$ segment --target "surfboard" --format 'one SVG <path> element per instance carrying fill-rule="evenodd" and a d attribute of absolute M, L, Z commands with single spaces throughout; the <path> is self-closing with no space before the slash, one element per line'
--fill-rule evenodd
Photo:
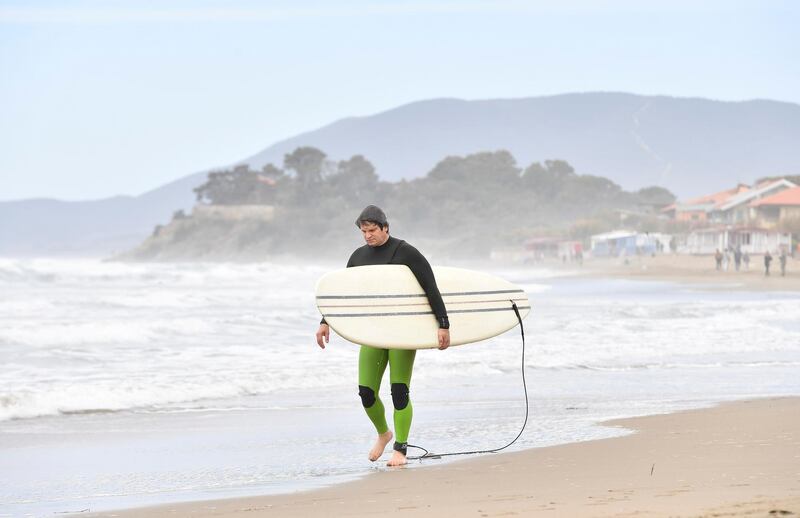
<path fill-rule="evenodd" d="M 327 273 L 318 282 L 316 288 L 316 304 L 329 326 L 339 335 L 351 342 L 380 348 L 419 349 L 438 347 L 437 336 L 438 324 L 423 290 L 409 268 L 403 265 L 375 265 L 348 268 Z M 434 275 L 447 310 L 450 323 L 451 346 L 476 342 L 496 336 L 516 326 L 519 322 L 512 308 L 512 301 L 516 304 L 521 317 L 525 318 L 530 311 L 530 303 L 525 291 L 512 283 L 493 275 L 465 269 L 449 267 L 433 267 Z"/>

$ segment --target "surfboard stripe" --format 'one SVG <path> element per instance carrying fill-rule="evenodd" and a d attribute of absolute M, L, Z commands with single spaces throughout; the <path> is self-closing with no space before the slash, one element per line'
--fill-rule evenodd
<path fill-rule="evenodd" d="M 371 307 L 390 307 L 413 306 L 419 306 L 428 305 L 428 301 L 420 301 L 422 302 L 408 303 L 373 304 L 344 304 L 340 305 L 332 304 L 322 304 L 318 305 L 318 308 L 348 308 Z M 528 301 L 527 297 L 519 297 L 521 298 L 505 299 L 491 299 L 487 300 L 483 299 L 460 301 L 451 301 L 446 303 L 446 305 L 481 304 L 482 303 L 494 303 L 507 302 L 512 299 L 514 302 L 523 301 Z"/>
<path fill-rule="evenodd" d="M 324 318 L 358 317 L 372 317 L 395 316 L 433 315 L 433 311 L 427 311 L 423 312 L 403 312 L 381 313 L 354 313 L 332 314 L 323 314 Z M 495 312 L 498 311 L 513 311 L 513 307 L 504 307 L 502 308 L 468 309 L 448 311 L 448 314 L 459 313 Z M 518 306 L 518 310 L 532 309 L 530 306 Z"/>
<path fill-rule="evenodd" d="M 315 297 L 318 299 L 359 299 L 382 298 L 399 298 L 422 297 L 426 297 L 425 293 L 419 294 L 387 294 L 365 295 L 325 295 Z M 442 297 L 453 296 L 480 295 L 511 293 L 526 293 L 521 289 L 517 289 L 515 290 L 499 290 L 485 291 L 459 292 L 441 293 Z"/>

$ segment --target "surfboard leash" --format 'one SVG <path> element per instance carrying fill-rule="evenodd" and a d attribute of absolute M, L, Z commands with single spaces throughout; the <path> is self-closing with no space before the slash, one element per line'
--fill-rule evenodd
<path fill-rule="evenodd" d="M 424 451 L 424 454 L 419 456 L 410 456 L 406 458 L 410 460 L 438 459 L 447 456 L 470 455 L 474 454 L 495 453 L 505 449 L 514 444 L 522 434 L 526 426 L 529 415 L 529 402 L 525 374 L 525 339 L 524 328 L 518 308 L 514 301 L 510 300 L 514 312 L 519 322 L 522 342 L 522 358 L 521 373 L 525 398 L 525 414 L 524 421 L 520 430 L 514 439 L 507 444 L 501 447 L 493 449 L 472 451 L 452 452 L 437 454 L 431 453 L 426 449 L 420 446 L 408 444 L 406 448 L 414 448 Z"/>

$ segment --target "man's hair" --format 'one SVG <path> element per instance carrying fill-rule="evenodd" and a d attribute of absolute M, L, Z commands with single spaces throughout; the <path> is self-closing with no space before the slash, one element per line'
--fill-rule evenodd
<path fill-rule="evenodd" d="M 359 220 L 358 223 L 359 229 L 362 224 L 374 224 L 381 228 L 381 230 L 388 227 L 388 222 L 382 223 L 377 221 L 369 220 L 365 220 Z"/>
<path fill-rule="evenodd" d="M 374 205 L 368 205 L 361 213 L 355 222 L 356 226 L 360 228 L 362 223 L 372 223 L 378 225 L 382 230 L 389 225 L 385 214 L 382 209 Z"/>

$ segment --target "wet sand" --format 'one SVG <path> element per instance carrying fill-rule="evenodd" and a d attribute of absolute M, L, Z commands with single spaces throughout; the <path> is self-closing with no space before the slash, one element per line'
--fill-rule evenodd
<path fill-rule="evenodd" d="M 182 516 L 203 517 L 430 516 L 567 516 L 576 517 L 649 516 L 800 516 L 800 398 L 778 398 L 726 403 L 713 408 L 613 421 L 604 424 L 636 431 L 623 437 L 478 457 L 445 464 L 430 461 L 421 469 L 387 469 L 354 481 L 323 489 L 281 495 L 174 504 L 80 516 L 160 518 Z"/>

